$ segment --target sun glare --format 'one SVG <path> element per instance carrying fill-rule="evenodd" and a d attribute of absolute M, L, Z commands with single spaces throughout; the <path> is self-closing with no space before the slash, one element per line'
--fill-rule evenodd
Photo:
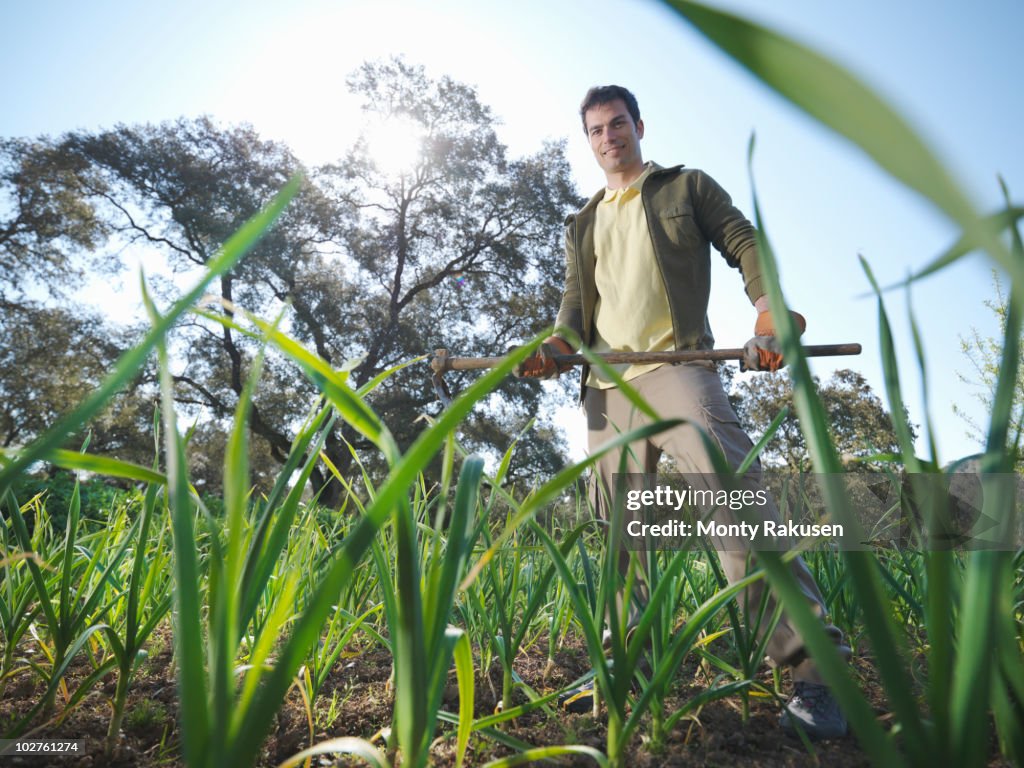
<path fill-rule="evenodd" d="M 412 119 L 400 117 L 391 117 L 384 119 L 378 119 L 368 123 L 363 132 L 372 161 L 384 173 L 390 176 L 400 176 L 411 172 L 420 158 L 424 134 L 423 127 Z"/>

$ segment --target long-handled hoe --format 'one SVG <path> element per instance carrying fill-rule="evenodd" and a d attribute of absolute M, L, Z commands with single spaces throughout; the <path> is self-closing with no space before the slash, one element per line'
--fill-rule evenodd
<path fill-rule="evenodd" d="M 717 361 L 742 360 L 745 352 L 742 348 L 650 352 L 614 352 L 594 355 L 609 364 L 625 363 L 629 364 L 664 363 L 673 363 L 695 361 Z M 503 361 L 505 357 L 454 357 L 449 355 L 447 349 L 437 349 L 430 364 L 433 371 L 432 381 L 437 398 L 447 407 L 451 400 L 451 394 L 443 378 L 446 371 L 459 371 L 482 370 L 495 367 Z M 855 343 L 807 346 L 803 349 L 808 357 L 860 355 L 862 345 Z M 552 358 L 561 369 L 586 363 L 589 359 L 581 354 L 556 355 Z"/>

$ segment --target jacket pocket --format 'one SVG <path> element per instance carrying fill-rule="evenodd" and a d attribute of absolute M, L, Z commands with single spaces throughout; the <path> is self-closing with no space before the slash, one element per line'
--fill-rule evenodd
<path fill-rule="evenodd" d="M 657 217 L 657 223 L 665 240 L 673 246 L 685 251 L 684 256 L 689 256 L 692 249 L 699 248 L 703 243 L 703 238 L 692 207 L 689 203 L 681 203 L 660 212 Z"/>
<path fill-rule="evenodd" d="M 680 203 L 680 204 L 670 207 L 659 213 L 659 218 L 668 219 L 672 219 L 684 216 L 694 217 L 692 205 L 688 203 Z"/>

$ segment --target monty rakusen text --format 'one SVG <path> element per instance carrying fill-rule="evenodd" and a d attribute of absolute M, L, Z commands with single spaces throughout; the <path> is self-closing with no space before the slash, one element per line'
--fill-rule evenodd
<path fill-rule="evenodd" d="M 674 538 L 696 536 L 744 538 L 752 542 L 761 537 L 781 538 L 842 537 L 844 533 L 842 524 L 799 523 L 792 521 L 776 521 L 763 519 L 756 522 L 747 521 L 732 523 L 717 522 L 712 520 L 662 519 L 657 522 L 646 522 L 635 519 L 626 524 L 626 533 L 632 537 Z M 629 490 L 626 494 L 626 509 L 633 513 L 642 510 L 666 512 L 672 511 L 679 512 L 687 508 L 699 509 L 726 508 L 735 511 L 763 506 L 769 502 L 765 489 L 749 490 L 702 489 L 689 487 L 682 490 L 666 486 L 659 486 L 653 489 Z"/>

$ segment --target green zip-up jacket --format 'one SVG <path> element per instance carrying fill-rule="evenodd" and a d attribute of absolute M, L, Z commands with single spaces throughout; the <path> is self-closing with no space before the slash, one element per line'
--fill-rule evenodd
<path fill-rule="evenodd" d="M 710 245 L 714 245 L 730 266 L 740 269 L 751 304 L 764 294 L 758 259 L 755 228 L 733 204 L 724 189 L 708 175 L 698 169 L 685 169 L 682 165 L 653 171 L 642 184 L 641 195 L 655 254 L 667 295 L 671 313 L 676 349 L 712 349 L 714 341 L 707 318 L 710 289 Z M 571 329 L 587 346 L 593 342 L 593 318 L 596 302 L 594 230 L 596 207 L 605 194 L 602 189 L 580 210 L 566 219 L 566 274 L 562 300 L 556 324 Z M 583 366 L 582 382 L 587 381 L 588 367 Z"/>

